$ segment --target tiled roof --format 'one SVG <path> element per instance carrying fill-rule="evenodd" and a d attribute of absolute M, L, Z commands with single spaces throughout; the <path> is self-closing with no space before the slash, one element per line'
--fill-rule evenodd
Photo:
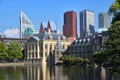
<path fill-rule="evenodd" d="M 51 33 L 45 32 L 46 33 L 35 34 L 30 38 L 33 38 L 37 40 L 37 41 L 40 40 L 58 40 L 58 36 L 59 36 L 61 40 L 66 40 L 67 42 L 67 39 L 63 34 L 59 33 L 54 33 L 56 32 Z"/>

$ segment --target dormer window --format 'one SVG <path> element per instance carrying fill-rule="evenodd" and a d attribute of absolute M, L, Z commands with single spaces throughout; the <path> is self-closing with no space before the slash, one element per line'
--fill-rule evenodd
<path fill-rule="evenodd" d="M 88 44 L 90 42 L 90 38 L 87 39 L 88 43 L 87 41 Z"/>
<path fill-rule="evenodd" d="M 83 43 L 87 42 L 86 41 L 85 37 L 83 40 Z"/>
<path fill-rule="evenodd" d="M 78 42 L 78 40 L 75 40 L 75 44 L 79 43 Z"/>
<path fill-rule="evenodd" d="M 83 39 L 79 39 L 79 44 L 81 44 L 82 40 Z"/>
<path fill-rule="evenodd" d="M 65 40 L 65 36 L 64 36 L 60 38 L 62 39 L 60 40 Z"/>
<path fill-rule="evenodd" d="M 51 34 L 49 37 L 48 35 L 48 39 L 52 39 L 52 38 Z"/>

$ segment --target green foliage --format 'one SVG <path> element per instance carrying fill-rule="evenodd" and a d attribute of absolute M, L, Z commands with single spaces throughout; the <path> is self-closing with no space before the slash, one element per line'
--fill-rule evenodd
<path fill-rule="evenodd" d="M 4 60 L 8 57 L 7 52 L 7 47 L 5 43 L 1 42 L 0 43 L 0 59 L 3 60 Z"/>
<path fill-rule="evenodd" d="M 115 0 L 114 4 L 113 2 L 109 9 L 109 13 L 113 15 L 112 24 L 117 21 L 120 21 L 120 17 L 119 19 L 120 15 L 120 11 L 119 13 L 120 9 L 120 0 Z"/>
<path fill-rule="evenodd" d="M 84 64 L 85 62 L 86 64 L 90 62 L 91 61 L 87 58 L 85 58 L 84 60 Z"/>
<path fill-rule="evenodd" d="M 110 6 L 109 11 L 109 12 L 113 14 L 114 16 L 116 14 L 117 10 L 119 10 L 120 9 L 120 5 L 119 0 L 117 0 Z"/>
<path fill-rule="evenodd" d="M 67 65 L 77 65 L 85 63 L 86 65 L 89 61 L 89 59 L 85 58 L 85 59 L 78 57 L 74 58 L 67 55 L 65 55 L 61 57 L 60 60 L 63 61 L 64 64 Z"/>
<path fill-rule="evenodd" d="M 83 58 L 78 57 L 76 58 L 75 59 L 75 63 L 78 64 L 83 62 Z"/>
<path fill-rule="evenodd" d="M 64 64 L 67 65 L 73 64 L 74 60 L 73 58 L 67 55 L 65 55 L 61 57 L 60 60 L 63 61 Z"/>
<path fill-rule="evenodd" d="M 106 57 L 107 53 L 106 55 L 103 51 L 97 51 L 93 53 L 93 58 L 96 60 L 94 60 L 96 64 L 101 65 L 106 61 L 106 59 L 107 55 Z"/>
<path fill-rule="evenodd" d="M 106 51 L 108 55 L 107 54 L 109 63 L 113 65 L 114 66 L 120 66 L 120 21 L 116 21 L 113 25 L 112 23 L 111 29 L 110 27 L 109 32 L 110 35 L 108 36 L 110 36 L 106 44 Z"/>
<path fill-rule="evenodd" d="M 10 60 L 19 59 L 23 57 L 22 50 L 22 48 L 18 42 L 11 42 L 8 48 L 8 56 Z"/>
<path fill-rule="evenodd" d="M 95 58 L 95 62 L 99 64 L 102 64 L 106 62 L 112 65 L 113 69 L 113 72 L 117 72 L 120 73 L 120 0 L 115 0 L 115 2 L 110 6 L 109 11 L 113 16 L 111 28 L 110 26 L 109 31 L 109 38 L 106 43 L 105 46 L 105 50 L 103 51 L 99 51 L 94 53 L 93 57 Z"/>

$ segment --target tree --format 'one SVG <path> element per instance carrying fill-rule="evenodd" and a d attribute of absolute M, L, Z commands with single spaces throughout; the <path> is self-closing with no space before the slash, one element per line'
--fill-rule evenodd
<path fill-rule="evenodd" d="M 78 58 L 74 58 L 76 59 L 74 60 L 76 64 L 79 64 L 83 62 L 83 58 L 79 57 L 76 57 Z"/>
<path fill-rule="evenodd" d="M 73 61 L 73 58 L 67 55 L 65 55 L 61 57 L 60 60 L 64 62 L 63 63 L 66 65 L 70 65 Z"/>
<path fill-rule="evenodd" d="M 95 53 L 94 51 L 93 58 L 95 59 L 94 62 L 99 65 L 101 65 L 106 62 L 106 57 L 107 59 L 106 53 L 105 53 L 102 51 L 96 51 Z"/>
<path fill-rule="evenodd" d="M 111 5 L 109 9 L 109 13 L 113 16 L 112 23 L 112 24 L 117 21 L 120 21 L 120 17 L 119 19 L 120 15 L 120 0 L 115 0 L 115 2 Z"/>
<path fill-rule="evenodd" d="M 67 65 L 78 65 L 82 63 L 83 63 L 83 58 L 78 57 L 74 58 L 68 55 L 65 55 L 61 57 L 60 60 L 63 61 L 64 64 Z M 86 59 L 85 58 L 86 62 L 90 62 L 88 61 L 90 60 Z"/>
<path fill-rule="evenodd" d="M 22 50 L 22 49 L 21 45 L 17 42 L 11 42 L 8 48 L 8 55 L 9 59 L 13 61 L 15 59 L 19 59 L 23 57 Z"/>
<path fill-rule="evenodd" d="M 105 51 L 107 54 L 109 63 L 113 65 L 115 67 L 120 66 L 120 21 L 116 21 L 115 23 L 114 21 L 114 25 L 113 23 L 109 30 L 109 38 L 106 44 L 106 48 Z"/>
<path fill-rule="evenodd" d="M 113 16 L 112 23 L 112 25 L 109 29 L 109 38 L 106 44 L 106 51 L 108 55 L 109 53 L 108 57 L 109 55 L 108 59 L 111 64 L 115 66 L 113 67 L 118 67 L 119 66 L 120 68 L 120 0 L 115 0 L 115 2 L 110 6 L 109 11 Z"/>
<path fill-rule="evenodd" d="M 84 61 L 85 64 L 87 64 L 91 61 L 87 58 L 85 58 Z"/>
<path fill-rule="evenodd" d="M 8 51 L 6 44 L 4 42 L 0 42 L 0 59 L 2 60 L 4 60 L 8 57 L 7 53 L 7 49 Z"/>
<path fill-rule="evenodd" d="M 106 53 L 106 60 L 111 64 L 112 64 L 114 71 L 118 71 L 119 73 L 120 69 L 120 0 L 115 0 L 115 2 L 111 5 L 109 9 L 109 13 L 112 14 L 113 18 L 112 20 L 112 24 L 110 28 L 109 29 L 109 40 L 108 38 L 106 45 L 105 43 L 105 48 L 104 52 Z"/>
<path fill-rule="evenodd" d="M 95 52 L 93 57 L 95 58 L 95 62 L 99 64 L 105 63 L 106 62 L 112 65 L 113 69 L 113 71 L 120 73 L 119 70 L 120 72 L 120 0 L 115 0 L 115 2 L 110 6 L 109 11 L 109 12 L 113 17 L 111 26 L 108 31 L 109 31 L 109 38 L 105 44 L 105 50 L 101 51 Z"/>

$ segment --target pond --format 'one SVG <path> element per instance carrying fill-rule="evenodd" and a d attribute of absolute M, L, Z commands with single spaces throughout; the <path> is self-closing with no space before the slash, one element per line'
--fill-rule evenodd
<path fill-rule="evenodd" d="M 0 80 L 120 80 L 120 77 L 116 75 L 113 76 L 110 70 L 108 70 L 102 67 L 101 68 L 99 67 L 84 67 L 74 66 L 70 67 L 58 66 L 54 66 L 38 65 L 28 65 L 24 66 L 14 66 L 4 67 L 0 67 Z"/>

